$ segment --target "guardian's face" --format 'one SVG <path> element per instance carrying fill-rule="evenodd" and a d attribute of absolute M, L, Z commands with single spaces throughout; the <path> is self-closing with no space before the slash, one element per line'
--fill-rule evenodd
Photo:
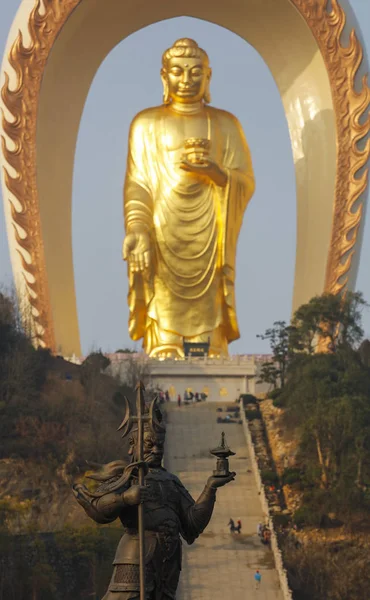
<path fill-rule="evenodd" d="M 172 100 L 183 103 L 192 103 L 201 101 L 204 98 L 211 72 L 207 64 L 200 58 L 193 58 L 179 57 L 169 59 L 166 69 L 162 71 L 162 75 L 167 79 L 169 95 Z"/>
<path fill-rule="evenodd" d="M 165 436 L 147 431 L 144 432 L 143 447 L 143 459 L 149 466 L 154 467 L 160 467 L 162 462 L 164 452 L 164 448 Z M 132 442 L 133 447 L 132 452 L 134 455 L 136 461 L 137 459 L 137 435 L 136 435 Z"/>
<path fill-rule="evenodd" d="M 162 461 L 164 452 L 164 436 L 155 435 L 151 433 L 147 432 L 144 435 L 144 442 L 143 447 L 144 459 L 147 464 L 153 467 L 157 467 L 161 466 Z"/>

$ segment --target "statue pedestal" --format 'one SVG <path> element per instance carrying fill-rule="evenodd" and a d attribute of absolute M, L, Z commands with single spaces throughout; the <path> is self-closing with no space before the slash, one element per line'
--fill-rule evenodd
<path fill-rule="evenodd" d="M 207 401 L 227 401 L 232 402 L 239 398 L 240 394 L 247 393 L 255 394 L 255 387 L 257 368 L 256 362 L 254 357 L 236 355 L 228 358 L 200 358 L 190 357 L 183 360 L 163 360 L 149 359 L 149 365 L 152 382 L 163 390 L 168 390 L 172 401 L 176 401 L 179 393 L 183 401 L 185 390 L 194 393 L 207 393 Z"/>
<path fill-rule="evenodd" d="M 113 377 L 117 377 L 124 383 L 130 382 L 133 378 L 145 381 L 150 379 L 153 387 L 169 392 L 171 401 L 176 401 L 179 393 L 183 401 L 185 391 L 201 394 L 205 392 L 208 401 L 221 401 L 234 402 L 242 393 L 258 394 L 268 392 L 270 385 L 258 382 L 262 363 L 271 359 L 271 355 L 236 355 L 225 358 L 190 357 L 180 360 L 167 359 L 163 360 L 151 359 L 144 353 L 115 353 L 105 355 L 110 359 L 111 363 L 106 372 Z M 79 365 L 84 360 L 74 357 L 64 359 Z"/>

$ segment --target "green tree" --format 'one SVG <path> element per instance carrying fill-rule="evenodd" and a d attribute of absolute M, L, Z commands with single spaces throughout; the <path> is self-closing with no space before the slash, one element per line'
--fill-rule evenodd
<path fill-rule="evenodd" d="M 259 379 L 258 379 L 257 383 L 266 383 L 273 386 L 273 390 L 277 388 L 279 380 L 279 369 L 277 368 L 275 363 L 271 361 L 268 361 L 261 364 L 259 375 Z"/>
<path fill-rule="evenodd" d="M 116 350 L 115 353 L 132 354 L 136 353 L 136 350 L 125 347 L 126 348 L 121 348 Z"/>
<path fill-rule="evenodd" d="M 363 364 L 368 367 L 370 367 L 370 340 L 366 339 L 361 343 L 358 350 L 359 354 L 359 355 Z"/>
<path fill-rule="evenodd" d="M 346 292 L 345 296 L 330 294 L 324 294 L 313 298 L 307 303 L 299 307 L 294 314 L 290 331 L 290 343 L 295 351 L 303 351 L 311 354 L 315 352 L 320 339 L 330 351 L 335 352 L 340 346 L 347 345 L 351 347 L 360 342 L 363 336 L 363 331 L 361 323 L 362 317 L 362 310 L 368 305 L 360 292 Z"/>
<path fill-rule="evenodd" d="M 279 380 L 282 388 L 284 387 L 286 380 L 286 376 L 290 352 L 290 326 L 287 326 L 286 321 L 275 321 L 272 327 L 266 330 L 264 334 L 257 335 L 258 338 L 269 341 L 270 346 L 273 357 L 271 363 L 264 363 L 261 370 L 260 376 L 260 380 L 268 383 L 272 383 L 275 388 Z"/>
<path fill-rule="evenodd" d="M 281 397 L 285 407 L 285 421 L 288 427 L 296 427 L 300 434 L 301 446 L 301 455 L 306 462 L 314 461 L 319 467 L 321 484 L 326 488 L 332 488 L 340 484 L 340 480 L 349 482 L 350 486 L 361 486 L 364 474 L 364 466 L 370 442 L 370 370 L 362 364 L 357 351 L 344 349 L 334 353 L 303 355 L 298 356 L 290 367 L 288 380 Z"/>
<path fill-rule="evenodd" d="M 94 401 L 101 392 L 101 385 L 102 381 L 101 374 L 108 368 L 111 363 L 110 359 L 104 355 L 101 351 L 93 352 L 89 354 L 81 365 L 80 374 L 80 380 L 90 401 Z"/>
<path fill-rule="evenodd" d="M 363 310 L 367 305 L 361 293 L 347 292 L 344 297 L 326 294 L 314 298 L 295 312 L 290 326 L 278 321 L 262 337 L 269 339 L 273 353 L 273 361 L 265 366 L 261 379 L 273 383 L 276 373 L 273 368 L 277 368 L 282 385 L 278 403 L 285 408 L 283 416 L 286 428 L 299 439 L 299 460 L 303 466 L 311 500 L 321 490 L 320 502 L 315 500 L 317 511 L 339 506 L 341 511 L 369 506 L 370 486 L 370 343 L 366 341 L 359 346 L 363 334 L 361 318 Z M 321 348 L 325 348 L 327 352 L 317 352 Z M 323 346 L 317 345 L 321 339 Z"/>
<path fill-rule="evenodd" d="M 91 352 L 86 358 L 82 364 L 82 368 L 101 372 L 102 371 L 106 370 L 111 363 L 110 359 L 103 354 L 101 350 L 97 352 Z"/>

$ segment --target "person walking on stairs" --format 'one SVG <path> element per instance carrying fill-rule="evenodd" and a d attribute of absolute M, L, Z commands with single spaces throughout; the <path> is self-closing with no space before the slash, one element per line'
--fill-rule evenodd
<path fill-rule="evenodd" d="M 230 533 L 234 533 L 236 528 L 235 525 L 234 521 L 231 517 L 229 522 L 228 525 L 230 529 Z"/>
<path fill-rule="evenodd" d="M 261 581 L 262 578 L 260 573 L 259 570 L 256 570 L 254 577 L 255 583 L 255 589 L 258 590 L 260 589 Z"/>

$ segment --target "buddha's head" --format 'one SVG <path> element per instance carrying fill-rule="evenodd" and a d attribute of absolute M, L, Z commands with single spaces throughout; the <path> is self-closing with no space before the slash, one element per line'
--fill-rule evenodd
<path fill-rule="evenodd" d="M 169 104 L 173 101 L 189 104 L 201 101 L 208 103 L 210 102 L 210 95 L 209 86 L 212 72 L 209 66 L 209 59 L 207 53 L 202 49 L 198 45 L 193 39 L 183 38 L 176 41 L 173 46 L 165 51 L 162 57 L 162 66 L 161 75 L 164 88 L 164 95 L 163 99 L 165 104 Z"/>

